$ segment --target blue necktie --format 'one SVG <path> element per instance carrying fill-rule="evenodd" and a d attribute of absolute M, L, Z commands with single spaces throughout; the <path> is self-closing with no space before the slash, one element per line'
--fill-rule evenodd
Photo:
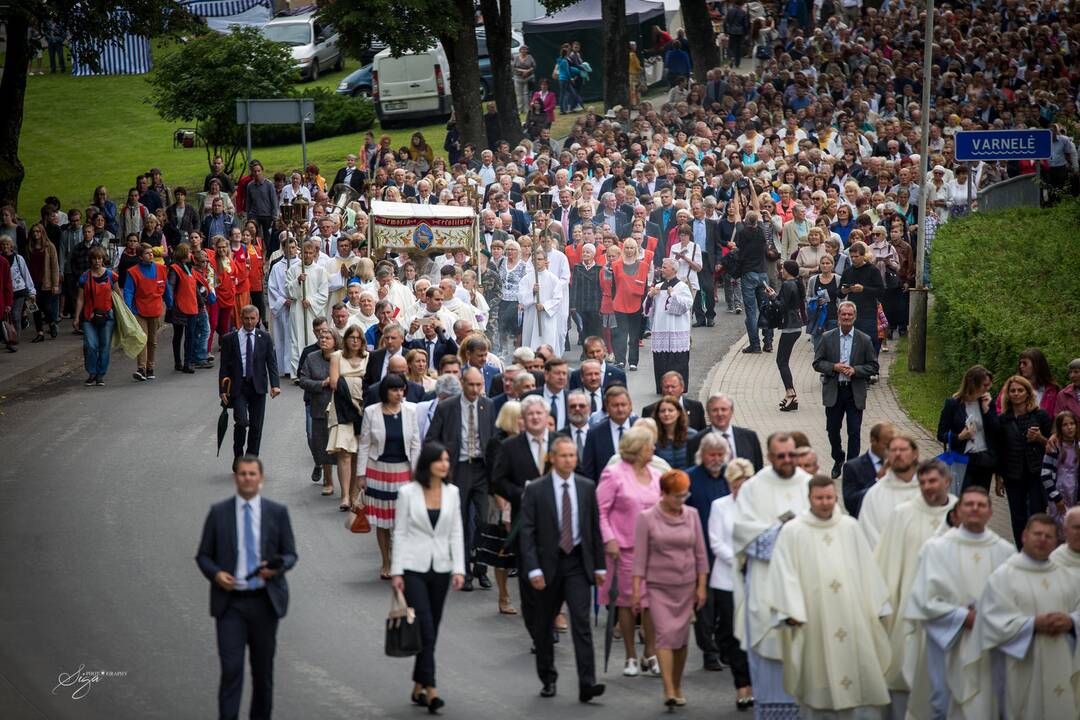
<path fill-rule="evenodd" d="M 244 510 L 244 538 L 246 555 L 247 571 L 247 575 L 253 573 L 257 567 L 257 554 L 255 536 L 253 527 L 252 512 L 252 508 L 250 502 L 245 502 L 243 506 Z M 249 585 L 253 587 L 259 580 L 253 579 Z"/>
<path fill-rule="evenodd" d="M 557 427 L 559 422 L 558 412 L 558 408 L 557 395 L 552 395 L 551 400 L 551 416 L 555 420 Z"/>

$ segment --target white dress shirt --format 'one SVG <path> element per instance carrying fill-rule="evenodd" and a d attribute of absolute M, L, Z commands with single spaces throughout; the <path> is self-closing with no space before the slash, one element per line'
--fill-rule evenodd
<path fill-rule="evenodd" d="M 560 429 L 566 426 L 568 422 L 566 408 L 566 398 L 564 392 L 552 392 L 549 387 L 545 384 L 543 391 L 543 397 L 548 408 L 550 408 L 554 399 L 556 407 L 557 413 L 555 417 L 555 427 Z"/>
<path fill-rule="evenodd" d="M 545 467 L 543 456 L 546 454 L 549 443 L 549 434 L 546 429 L 542 436 L 538 437 L 527 433 L 530 450 L 534 463 L 538 469 L 538 473 L 543 474 Z"/>
<path fill-rule="evenodd" d="M 245 539 L 245 503 L 251 503 L 251 518 L 254 535 L 256 554 L 254 566 L 258 566 L 261 562 L 261 496 L 257 495 L 250 500 L 246 500 L 237 495 L 235 499 L 235 506 L 238 550 L 236 567 L 233 574 L 235 581 L 234 590 L 250 590 L 260 588 L 265 584 L 261 578 L 256 577 L 246 581 L 248 563 Z"/>
<path fill-rule="evenodd" d="M 241 371 L 241 375 L 246 377 L 247 361 L 247 348 L 248 336 L 251 336 L 252 347 L 253 351 L 256 340 L 254 330 L 249 331 L 241 327 L 238 332 L 238 337 L 240 348 Z M 254 377 L 254 367 L 252 373 Z"/>

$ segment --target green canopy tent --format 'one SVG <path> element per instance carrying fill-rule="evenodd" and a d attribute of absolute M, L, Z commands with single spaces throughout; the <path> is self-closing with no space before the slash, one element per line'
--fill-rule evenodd
<path fill-rule="evenodd" d="M 537 63 L 537 78 L 550 78 L 562 44 L 581 41 L 583 59 L 591 66 L 592 72 L 580 92 L 583 100 L 595 100 L 603 97 L 603 48 L 600 40 L 601 22 L 601 0 L 582 0 L 554 14 L 523 23 L 522 30 L 526 44 Z M 652 26 L 665 27 L 664 2 L 647 0 L 626 0 L 626 20 L 628 41 L 637 41 L 639 51 L 650 46 Z M 557 91 L 557 83 L 551 82 L 551 88 Z"/>

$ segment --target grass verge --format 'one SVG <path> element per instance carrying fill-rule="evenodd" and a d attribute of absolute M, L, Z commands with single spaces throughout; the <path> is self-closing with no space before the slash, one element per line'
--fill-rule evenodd
<path fill-rule="evenodd" d="M 904 411 L 933 435 L 936 431 L 938 421 L 945 398 L 952 394 L 959 385 L 959 379 L 950 377 L 944 369 L 943 342 L 938 326 L 932 320 L 928 325 L 926 364 L 925 372 L 918 373 L 908 370 L 909 339 L 906 337 L 891 345 L 895 350 L 895 357 L 890 370 L 889 381 Z"/>

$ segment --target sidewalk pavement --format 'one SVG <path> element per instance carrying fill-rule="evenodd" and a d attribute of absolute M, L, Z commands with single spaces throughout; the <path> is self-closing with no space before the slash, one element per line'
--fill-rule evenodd
<path fill-rule="evenodd" d="M 32 344 L 35 334 L 32 326 L 22 331 L 16 353 L 9 353 L 0 347 L 0 400 L 37 387 L 47 381 L 65 374 L 75 369 L 81 369 L 83 337 L 73 334 L 70 320 L 60 320 L 57 339 L 49 338 L 47 334 L 45 342 Z"/>
<path fill-rule="evenodd" d="M 735 406 L 734 424 L 756 430 L 764 448 L 767 435 L 778 430 L 797 430 L 806 434 L 817 454 L 822 472 L 828 473 L 832 466 L 822 401 L 820 376 L 812 369 L 813 349 L 807 335 L 803 332 L 791 353 L 790 366 L 799 401 L 799 410 L 792 412 L 780 412 L 779 403 L 784 396 L 784 390 L 775 361 L 775 353 L 744 354 L 740 351 L 748 345 L 745 336 L 733 345 L 714 369 L 708 382 L 703 386 L 701 399 L 704 403 L 711 394 L 721 392 L 733 397 Z M 883 351 L 879 357 L 880 367 L 879 382 L 869 387 L 862 425 L 862 452 L 869 450 L 869 430 L 875 423 L 890 420 L 902 433 L 911 435 L 917 442 L 921 459 L 933 457 L 942 452 L 941 446 L 930 432 L 908 416 L 901 408 L 888 379 L 895 354 Z M 992 497 L 994 513 L 990 527 L 1007 540 L 1012 538 L 1008 507 L 1004 498 Z M 846 425 L 842 433 L 846 444 Z"/>

